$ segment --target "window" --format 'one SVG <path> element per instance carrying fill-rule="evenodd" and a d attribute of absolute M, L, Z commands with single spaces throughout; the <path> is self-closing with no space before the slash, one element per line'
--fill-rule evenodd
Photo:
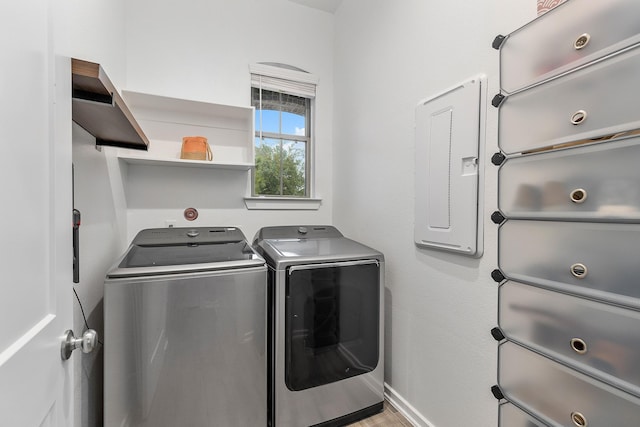
<path fill-rule="evenodd" d="M 255 123 L 256 131 L 255 140 L 256 166 L 254 176 L 254 195 L 289 196 L 308 196 L 309 192 L 307 177 L 310 139 L 310 99 L 280 92 L 257 88 L 252 88 L 252 104 L 255 108 Z"/>
<path fill-rule="evenodd" d="M 261 64 L 251 67 L 251 102 L 255 109 L 255 142 L 256 166 L 253 175 L 253 196 L 299 197 L 308 198 L 311 194 L 311 148 L 312 104 L 315 94 L 315 78 L 305 72 L 282 65 L 277 66 Z"/>

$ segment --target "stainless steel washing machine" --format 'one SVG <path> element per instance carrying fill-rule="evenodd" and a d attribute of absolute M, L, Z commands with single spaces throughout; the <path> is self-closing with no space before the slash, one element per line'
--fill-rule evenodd
<path fill-rule="evenodd" d="M 105 323 L 104 426 L 109 427 L 160 427 L 193 426 L 258 427 L 267 425 L 266 265 L 263 259 L 255 253 L 239 229 L 230 227 L 201 228 L 168 228 L 143 230 L 137 235 L 124 255 L 108 273 L 105 283 Z"/>
<path fill-rule="evenodd" d="M 381 411 L 383 406 L 383 323 L 384 258 L 380 252 L 345 237 L 335 228 L 330 226 L 286 226 L 261 228 L 255 237 L 254 248 L 267 260 L 269 285 L 269 397 L 270 425 L 276 427 L 341 426 Z"/>

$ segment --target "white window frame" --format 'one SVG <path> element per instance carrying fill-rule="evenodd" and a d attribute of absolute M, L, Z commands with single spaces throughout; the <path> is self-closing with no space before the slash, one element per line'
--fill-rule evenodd
<path fill-rule="evenodd" d="M 308 192 L 305 197 L 271 196 L 255 196 L 245 197 L 245 204 L 248 209 L 300 209 L 305 210 L 318 209 L 321 203 L 321 199 L 315 198 L 315 157 L 314 118 L 316 90 L 318 79 L 315 75 L 285 64 L 259 63 L 249 65 L 251 77 L 251 87 L 257 87 L 263 89 L 286 93 L 311 99 L 311 114 L 308 119 L 311 124 L 310 141 L 307 147 L 307 155 L 306 176 Z M 250 187 L 252 192 L 254 187 L 254 177 L 252 172 Z"/>

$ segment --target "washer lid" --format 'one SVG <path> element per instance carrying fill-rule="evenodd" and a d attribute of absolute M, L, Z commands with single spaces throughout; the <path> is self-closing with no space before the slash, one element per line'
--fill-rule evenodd
<path fill-rule="evenodd" d="M 292 225 L 288 226 L 274 226 L 264 227 L 259 230 L 254 238 L 254 242 L 257 241 L 269 239 L 306 239 L 329 238 L 343 237 L 343 235 L 336 227 L 325 225 Z"/>
<path fill-rule="evenodd" d="M 288 226 L 286 227 L 265 227 L 257 233 L 254 245 L 259 254 L 263 256 L 269 264 L 279 269 L 296 264 L 367 259 L 376 259 L 380 261 L 384 260 L 383 255 L 378 251 L 353 240 L 344 237 L 336 228 L 328 226 Z"/>
<path fill-rule="evenodd" d="M 134 239 L 127 251 L 114 268 L 108 273 L 108 277 L 127 277 L 143 275 L 164 274 L 197 271 L 216 270 L 264 265 L 264 260 L 254 252 L 247 242 L 239 229 L 228 227 L 199 227 L 197 228 L 167 228 L 142 230 Z"/>

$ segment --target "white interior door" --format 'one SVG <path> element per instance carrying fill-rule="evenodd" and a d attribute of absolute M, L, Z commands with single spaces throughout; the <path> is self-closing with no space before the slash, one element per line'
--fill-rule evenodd
<path fill-rule="evenodd" d="M 70 60 L 56 59 L 53 53 L 52 1 L 44 0 L 22 0 L 0 2 L 0 215 L 2 230 L 0 261 L 0 383 L 0 425 L 16 427 L 47 426 L 71 427 L 73 410 L 71 367 L 69 362 L 63 362 L 60 355 L 61 336 L 72 325 L 71 158 Z"/>

